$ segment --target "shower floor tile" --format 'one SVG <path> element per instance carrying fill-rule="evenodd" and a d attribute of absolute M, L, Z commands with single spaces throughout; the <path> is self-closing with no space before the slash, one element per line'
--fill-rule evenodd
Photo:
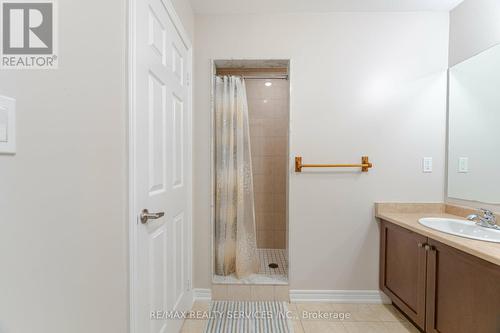
<path fill-rule="evenodd" d="M 257 249 L 260 264 L 259 273 L 257 274 L 253 274 L 243 279 L 239 279 L 233 274 L 226 276 L 215 275 L 213 279 L 213 283 L 240 284 L 288 284 L 288 260 L 287 251 L 284 249 Z M 278 268 L 270 268 L 269 265 L 273 263 L 278 264 Z"/>

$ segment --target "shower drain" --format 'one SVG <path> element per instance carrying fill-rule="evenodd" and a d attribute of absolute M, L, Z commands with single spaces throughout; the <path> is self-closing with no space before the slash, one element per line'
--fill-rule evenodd
<path fill-rule="evenodd" d="M 267 266 L 270 268 L 275 269 L 279 267 L 279 265 L 275 263 L 271 263 Z"/>

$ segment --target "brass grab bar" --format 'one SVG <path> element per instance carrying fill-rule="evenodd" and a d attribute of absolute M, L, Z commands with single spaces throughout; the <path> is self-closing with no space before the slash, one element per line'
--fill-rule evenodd
<path fill-rule="evenodd" d="M 361 172 L 368 172 L 371 167 L 372 169 L 373 164 L 369 162 L 369 156 L 363 156 L 361 160 L 361 164 L 302 164 L 302 157 L 298 156 L 295 159 L 295 172 L 302 172 L 302 168 L 361 168 Z"/>

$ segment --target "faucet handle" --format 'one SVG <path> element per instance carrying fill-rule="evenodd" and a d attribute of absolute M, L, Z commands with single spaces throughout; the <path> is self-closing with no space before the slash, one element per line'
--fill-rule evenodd
<path fill-rule="evenodd" d="M 494 213 L 491 211 L 487 209 L 481 208 L 478 210 L 483 213 L 484 217 L 494 217 Z"/>
<path fill-rule="evenodd" d="M 495 225 L 496 223 L 496 218 L 495 214 L 491 211 L 486 209 L 481 208 L 480 210 L 483 214 L 483 217 L 480 218 L 481 221 L 486 223 Z"/>

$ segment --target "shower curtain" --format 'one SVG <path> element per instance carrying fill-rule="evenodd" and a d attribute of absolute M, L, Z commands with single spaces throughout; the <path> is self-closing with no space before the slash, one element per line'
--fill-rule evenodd
<path fill-rule="evenodd" d="M 233 273 L 239 278 L 258 272 L 259 265 L 256 248 L 256 235 L 253 186 L 248 111 L 245 83 L 242 78 L 231 76 L 216 77 L 215 106 L 216 176 L 215 221 L 215 262 L 217 275 L 229 275 Z"/>

